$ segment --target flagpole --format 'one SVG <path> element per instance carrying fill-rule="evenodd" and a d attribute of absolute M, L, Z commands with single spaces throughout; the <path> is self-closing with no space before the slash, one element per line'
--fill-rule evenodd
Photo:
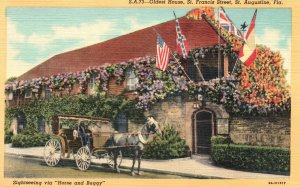
<path fill-rule="evenodd" d="M 182 70 L 186 76 L 189 80 L 190 81 L 192 81 L 190 77 L 188 75 L 184 69 L 184 68 L 181 64 L 181 63 L 175 56 L 171 51 L 171 54 L 175 60 L 175 61 L 179 62 L 179 65 Z"/>
<path fill-rule="evenodd" d="M 196 68 L 198 71 L 199 75 L 203 82 L 204 81 L 206 80 L 204 78 L 199 67 L 198 66 L 198 60 L 196 63 L 196 61 L 193 54 L 191 54 L 192 58 L 193 61 L 195 66 L 196 66 Z M 175 18 L 175 22 L 177 18 L 174 10 L 173 13 Z"/>
<path fill-rule="evenodd" d="M 179 62 L 179 65 L 183 72 L 189 80 L 190 81 L 192 81 L 186 72 L 181 64 L 181 63 L 175 56 L 171 51 L 170 49 L 170 54 L 172 55 L 175 60 L 175 61 Z M 156 33 L 157 35 L 161 37 L 161 36 L 155 28 L 153 26 L 153 29 Z"/>
<path fill-rule="evenodd" d="M 239 62 L 240 61 L 238 55 L 234 65 L 233 70 L 231 72 L 230 77 L 231 81 L 233 77 L 232 76 L 236 68 L 237 64 L 237 62 Z"/>
<path fill-rule="evenodd" d="M 194 66 L 195 65 L 202 80 L 202 81 L 206 81 L 205 80 L 203 76 L 199 67 L 198 66 L 199 63 L 197 59 L 197 63 L 196 61 L 193 54 L 192 53 L 192 58 L 194 62 Z"/>

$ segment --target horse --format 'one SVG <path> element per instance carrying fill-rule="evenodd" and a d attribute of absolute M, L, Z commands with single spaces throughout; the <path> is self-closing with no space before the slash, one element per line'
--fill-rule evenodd
<path fill-rule="evenodd" d="M 138 165 L 137 172 L 138 170 L 138 175 L 141 175 L 140 168 L 142 155 L 145 148 L 145 144 L 149 142 L 150 140 L 149 134 L 155 134 L 160 136 L 162 133 L 159 127 L 159 125 L 157 121 L 155 121 L 153 117 L 148 117 L 147 120 L 146 124 L 143 125 L 137 133 L 116 133 L 112 135 L 111 142 L 111 146 L 117 146 L 127 148 L 125 147 L 130 147 L 132 150 L 134 155 L 133 157 L 133 161 L 131 171 L 131 175 L 133 176 L 135 175 L 134 170 L 136 159 L 138 159 Z M 117 160 L 118 154 L 121 148 L 117 148 L 112 150 L 114 163 L 114 169 L 119 173 L 121 172 L 120 171 L 118 167 Z"/>

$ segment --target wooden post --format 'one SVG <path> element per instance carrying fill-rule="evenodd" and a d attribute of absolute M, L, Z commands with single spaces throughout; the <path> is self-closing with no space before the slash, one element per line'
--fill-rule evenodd
<path fill-rule="evenodd" d="M 221 36 L 220 38 L 221 31 L 221 27 L 219 22 L 218 29 L 218 78 L 221 78 L 221 53 L 220 49 L 221 45 L 220 42 L 221 44 Z M 220 20 L 220 6 L 218 9 L 218 20 Z"/>
<path fill-rule="evenodd" d="M 229 71 L 228 73 L 229 69 L 229 61 L 228 56 L 224 56 L 224 76 L 225 78 L 229 76 Z"/>

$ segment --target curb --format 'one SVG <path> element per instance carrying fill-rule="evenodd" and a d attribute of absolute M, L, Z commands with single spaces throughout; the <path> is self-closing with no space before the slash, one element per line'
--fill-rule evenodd
<path fill-rule="evenodd" d="M 193 174 L 178 172 L 171 171 L 167 171 L 155 169 L 145 168 L 141 168 L 140 170 L 145 172 L 149 172 L 161 174 L 177 175 L 179 176 L 192 178 L 203 179 L 228 179 L 226 178 L 218 177 L 214 176 L 210 176 L 198 174 Z M 27 158 L 39 159 L 43 160 L 43 156 L 39 156 L 26 154 L 22 154 L 5 152 L 5 154 L 10 155 L 12 155 Z M 103 164 L 97 163 L 92 161 L 91 164 L 93 166 L 103 166 Z M 73 159 L 69 158 L 61 158 L 62 161 L 73 161 Z M 127 169 L 131 169 L 131 167 L 127 166 L 120 166 L 120 168 Z M 168 162 L 177 161 L 177 159 L 173 159 Z M 185 159 L 190 159 L 189 157 L 187 158 L 180 158 L 179 160 Z M 149 159 L 147 159 L 147 161 L 151 161 L 156 162 L 156 161 Z M 160 160 L 157 162 L 162 162 L 165 160 Z"/>
<path fill-rule="evenodd" d="M 144 158 L 140 159 L 143 161 L 154 162 L 171 162 L 180 161 L 189 160 L 192 158 L 190 157 L 185 157 L 183 158 L 169 159 L 165 160 L 161 160 L 147 159 L 142 159 Z M 126 159 L 130 159 L 131 161 L 131 158 L 127 157 L 124 158 Z"/>
<path fill-rule="evenodd" d="M 198 174 L 191 174 L 178 172 L 168 171 L 153 169 L 146 168 L 142 168 L 139 170 L 143 171 L 155 173 L 166 174 L 172 175 L 176 175 L 184 177 L 194 178 L 201 179 L 229 179 L 231 178 L 226 178 L 211 176 L 204 175 Z M 120 166 L 120 168 L 129 169 L 131 169 L 131 167 L 125 166 Z"/>

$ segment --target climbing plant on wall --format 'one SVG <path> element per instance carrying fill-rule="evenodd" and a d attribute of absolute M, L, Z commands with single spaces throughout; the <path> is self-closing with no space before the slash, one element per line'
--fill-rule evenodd
<path fill-rule="evenodd" d="M 261 110 L 262 114 L 272 110 L 289 110 L 290 104 L 289 106 L 290 101 L 289 88 L 285 76 L 286 72 L 283 68 L 283 63 L 284 61 L 279 51 L 273 51 L 269 48 L 260 44 L 256 49 L 257 51 L 257 57 L 254 63 L 253 63 L 248 67 L 243 65 L 241 69 L 240 79 L 240 83 L 238 88 L 241 94 L 241 99 L 247 103 L 251 106 L 253 110 Z"/>
<path fill-rule="evenodd" d="M 45 121 L 51 122 L 52 118 L 56 115 L 60 114 L 79 115 L 84 115 L 88 116 L 108 118 L 113 120 L 120 111 L 127 116 L 129 120 L 131 120 L 137 123 L 145 123 L 145 118 L 142 110 L 135 109 L 136 101 L 130 101 L 122 97 L 115 96 L 111 97 L 103 97 L 99 95 L 93 96 L 79 95 L 74 96 L 56 97 L 43 101 L 37 99 L 29 104 L 20 107 L 12 108 L 6 108 L 5 114 L 6 116 L 6 120 L 5 122 L 7 127 L 11 124 L 11 120 L 16 117 L 19 112 L 23 112 L 25 114 L 27 122 L 27 126 L 25 130 L 32 132 L 38 131 L 38 118 L 42 116 L 47 120 Z M 9 132 L 9 127 L 5 129 Z"/>
<path fill-rule="evenodd" d="M 248 114 L 252 113 L 257 114 L 280 111 L 290 111 L 290 99 L 282 65 L 283 62 L 279 52 L 274 52 L 265 47 L 261 46 L 258 49 L 258 54 L 255 62 L 252 66 L 248 67 L 239 64 L 236 75 L 230 78 L 219 78 L 206 81 L 196 82 L 189 80 L 185 75 L 179 60 L 171 57 L 166 71 L 164 72 L 155 68 L 155 57 L 144 57 L 131 60 L 115 65 L 109 65 L 105 67 L 91 67 L 81 72 L 65 74 L 55 75 L 49 78 L 45 77 L 26 81 L 18 81 L 6 85 L 6 91 L 23 91 L 26 89 L 31 89 L 37 91 L 44 85 L 49 85 L 54 93 L 55 90 L 71 89 L 76 83 L 81 85 L 81 91 L 86 89 L 88 81 L 91 76 L 96 77 L 96 84 L 99 90 L 106 91 L 109 79 L 114 78 L 117 84 L 121 83 L 125 78 L 125 72 L 129 69 L 134 71 L 139 80 L 136 86 L 137 98 L 135 108 L 143 110 L 148 110 L 155 103 L 162 100 L 171 95 L 188 93 L 191 99 L 200 94 L 208 101 L 223 105 L 229 113 L 233 113 Z M 194 49 L 190 54 L 197 58 L 201 58 L 216 49 L 214 46 L 206 48 Z M 225 47 L 221 50 L 228 55 L 232 55 L 236 57 L 236 54 L 229 49 Z M 66 106 L 73 108 L 79 108 L 78 115 L 82 110 L 81 106 L 68 106 L 66 102 Z M 97 105 L 94 103 L 93 108 Z M 102 103 L 95 102 L 100 105 Z M 60 106 L 57 110 L 61 110 Z"/>

